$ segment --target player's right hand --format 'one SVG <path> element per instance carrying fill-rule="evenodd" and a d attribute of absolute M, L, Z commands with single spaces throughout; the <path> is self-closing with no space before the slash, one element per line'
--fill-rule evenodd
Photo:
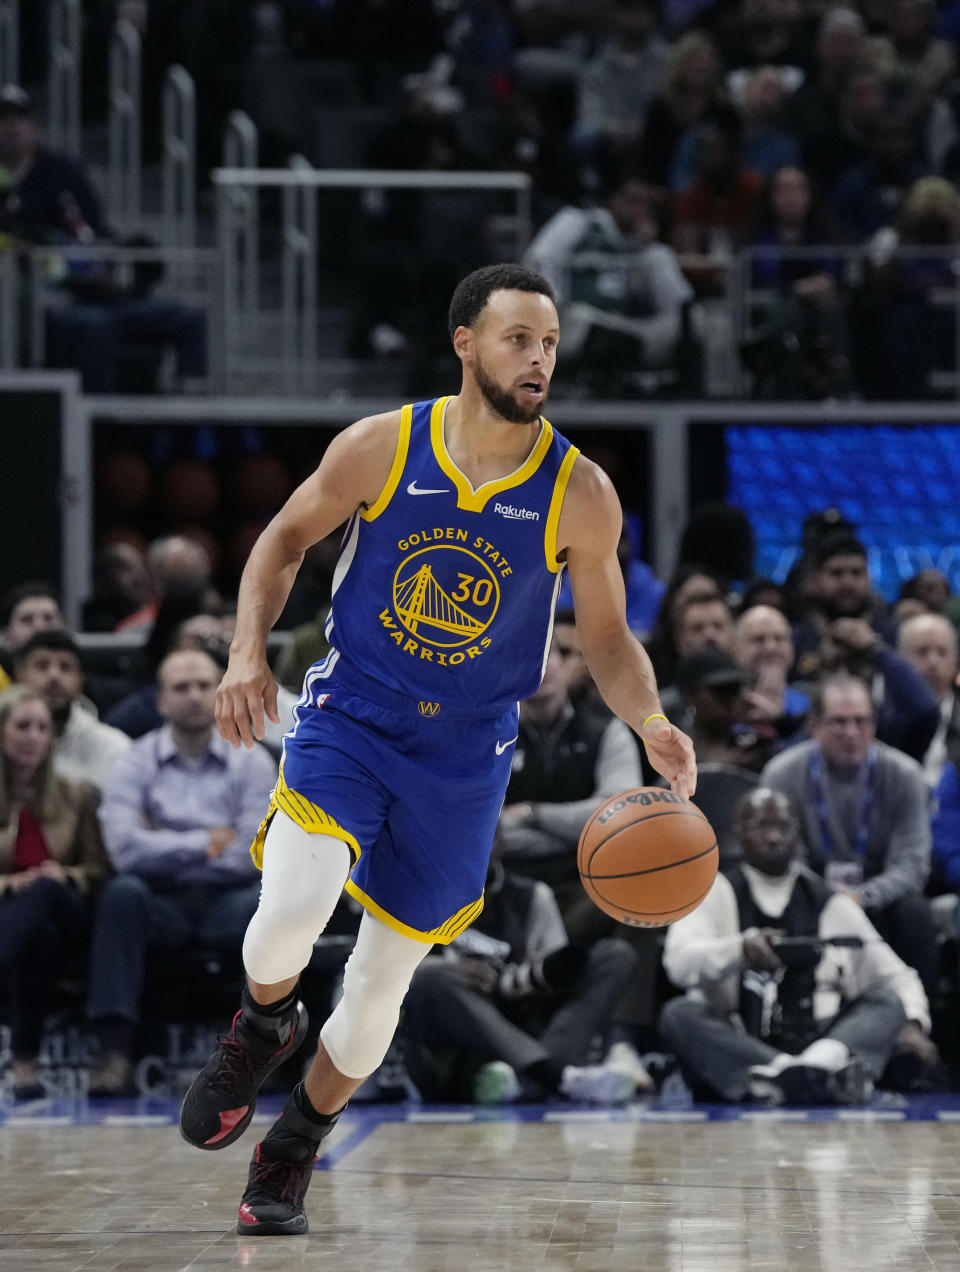
<path fill-rule="evenodd" d="M 255 741 L 262 741 L 265 731 L 265 715 L 276 724 L 280 723 L 277 705 L 278 686 L 264 655 L 257 657 L 236 657 L 231 653 L 230 662 L 217 691 L 215 716 L 221 737 L 238 749 L 241 745 L 252 749 Z"/>

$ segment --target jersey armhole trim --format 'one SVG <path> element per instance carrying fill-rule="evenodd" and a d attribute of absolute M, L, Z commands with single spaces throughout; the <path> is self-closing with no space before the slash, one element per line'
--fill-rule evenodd
<path fill-rule="evenodd" d="M 359 510 L 361 518 L 368 521 L 376 519 L 387 507 L 396 491 L 407 460 L 411 432 L 413 405 L 409 404 L 402 407 L 399 432 L 395 454 L 389 475 L 383 488 L 376 500 L 369 508 Z"/>
<path fill-rule="evenodd" d="M 563 562 L 558 561 L 557 540 L 558 525 L 564 497 L 574 463 L 580 452 L 578 448 L 571 445 L 562 461 L 557 475 L 545 526 L 544 542 L 546 565 L 550 572 L 559 573 L 563 567 Z"/>

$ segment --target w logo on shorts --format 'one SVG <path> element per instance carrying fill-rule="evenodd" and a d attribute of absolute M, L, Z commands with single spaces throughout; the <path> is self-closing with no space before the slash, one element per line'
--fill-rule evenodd
<path fill-rule="evenodd" d="M 429 717 L 433 717 L 437 716 L 441 708 L 441 704 L 436 702 L 424 701 L 420 701 L 418 705 L 419 712 L 422 716 Z"/>

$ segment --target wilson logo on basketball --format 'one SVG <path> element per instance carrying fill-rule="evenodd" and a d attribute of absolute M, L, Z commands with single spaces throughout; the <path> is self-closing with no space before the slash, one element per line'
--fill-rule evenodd
<path fill-rule="evenodd" d="M 655 803 L 684 804 L 683 798 L 671 791 L 665 790 L 655 790 L 647 792 L 635 792 L 618 799 L 613 803 L 604 808 L 597 818 L 598 824 L 603 824 L 630 805 L 637 804 L 648 806 Z"/>

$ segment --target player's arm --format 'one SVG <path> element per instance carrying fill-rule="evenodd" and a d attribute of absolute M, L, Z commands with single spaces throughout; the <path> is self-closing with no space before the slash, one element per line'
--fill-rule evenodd
<path fill-rule="evenodd" d="M 645 650 L 630 631 L 626 621 L 624 582 L 616 552 L 622 525 L 622 510 L 610 480 L 598 466 L 581 456 L 575 462 L 565 496 L 558 529 L 558 548 L 569 570 L 581 646 L 592 675 L 605 701 L 644 741 L 651 764 L 685 798 L 695 790 L 696 772 L 692 743 L 688 737 L 662 718 L 643 723 L 662 710 L 653 669 Z"/>
<path fill-rule="evenodd" d="M 243 572 L 239 588 L 235 634 L 231 644 L 229 664 L 218 691 L 216 714 L 221 735 L 235 746 L 250 746 L 264 735 L 264 710 L 278 724 L 277 688 L 266 658 L 266 637 L 282 611 L 307 549 L 336 529 L 360 507 L 373 505 L 389 477 L 399 435 L 400 411 L 364 418 L 335 436 L 316 470 L 296 489 L 256 541 Z"/>

